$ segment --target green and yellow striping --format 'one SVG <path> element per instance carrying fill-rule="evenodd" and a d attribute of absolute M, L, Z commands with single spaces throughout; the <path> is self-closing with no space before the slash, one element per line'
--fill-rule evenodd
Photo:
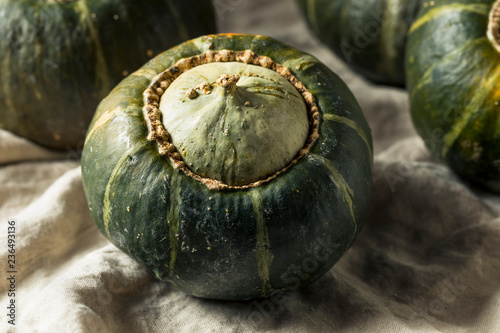
<path fill-rule="evenodd" d="M 271 288 L 270 281 L 270 272 L 269 268 L 271 265 L 274 258 L 272 251 L 267 228 L 263 213 L 263 207 L 262 198 L 259 189 L 253 189 L 250 193 L 254 212 L 256 219 L 256 255 L 258 271 L 259 276 L 262 282 L 262 294 L 267 296 Z"/>
<path fill-rule="evenodd" d="M 179 210 L 181 203 L 181 183 L 182 177 L 178 172 L 174 171 L 171 178 L 170 185 L 170 194 L 166 213 L 169 232 L 166 238 L 169 242 L 170 252 L 170 261 L 165 265 L 168 269 L 168 277 L 171 281 L 173 276 L 176 262 L 179 244 L 179 229 L 180 225 L 179 216 Z M 133 156 L 150 144 L 147 140 L 138 145 L 126 152 L 120 160 L 116 164 L 112 172 L 109 180 L 106 186 L 103 201 L 103 226 L 106 236 L 111 240 L 110 224 L 112 220 L 112 216 L 113 206 L 112 208 L 113 197 L 116 193 L 115 184 L 123 175 L 124 166 L 132 155 Z"/>
<path fill-rule="evenodd" d="M 179 216 L 179 210 L 182 202 L 181 197 L 181 182 L 182 178 L 179 171 L 173 171 L 170 186 L 170 199 L 168 204 L 167 213 L 167 221 L 169 228 L 169 232 L 168 239 L 169 237 L 170 255 L 170 261 L 168 265 L 168 277 L 171 282 L 174 275 L 174 270 L 176 262 L 179 244 L 179 229 L 180 225 Z"/>
<path fill-rule="evenodd" d="M 343 200 L 348 206 L 354 228 L 353 229 L 353 236 L 355 236 L 358 225 L 357 220 L 355 214 L 355 206 L 353 201 L 354 197 L 354 192 L 345 179 L 339 171 L 334 165 L 333 162 L 327 159 L 320 155 L 310 153 L 309 157 L 320 164 L 326 167 L 329 172 L 329 178 L 335 185 L 339 190 Z"/>
<path fill-rule="evenodd" d="M 113 110 L 108 110 L 101 114 L 99 118 L 94 122 L 92 126 L 88 131 L 87 135 L 86 136 L 85 143 L 91 138 L 95 131 L 99 129 L 99 128 L 115 118 L 118 114 L 123 112 L 123 110 L 117 109 L 111 109 Z"/>
<path fill-rule="evenodd" d="M 437 6 L 426 13 L 417 19 L 412 25 L 409 31 L 409 34 L 413 33 L 416 30 L 423 26 L 427 23 L 444 15 L 449 14 L 450 11 L 464 11 L 471 12 L 486 16 L 489 16 L 489 14 L 491 7 L 490 5 L 482 4 L 447 4 L 449 5 Z"/>
<path fill-rule="evenodd" d="M 444 139 L 444 144 L 441 153 L 442 158 L 446 158 L 449 150 L 469 123 L 473 115 L 483 111 L 482 106 L 491 94 L 495 94 L 500 81 L 500 65 L 497 65 L 491 73 L 492 73 L 489 77 L 485 78 L 480 82 L 478 83 L 478 87 L 468 105 L 463 109 L 458 120 L 454 122 L 453 126 L 450 131 L 445 134 Z"/>
<path fill-rule="evenodd" d="M 103 201 L 103 224 L 104 230 L 108 238 L 111 239 L 110 229 L 109 231 L 112 211 L 112 207 L 111 203 L 112 201 L 111 197 L 116 193 L 112 190 L 115 183 L 123 174 L 123 166 L 128 160 L 130 156 L 135 154 L 149 144 L 146 140 L 144 142 L 132 148 L 125 153 L 115 166 L 113 170 L 106 186 Z"/>
<path fill-rule="evenodd" d="M 372 146 L 369 139 L 364 130 L 359 127 L 354 121 L 348 118 L 344 117 L 334 114 L 329 113 L 325 113 L 324 115 L 323 113 L 323 119 L 327 121 L 331 121 L 344 124 L 354 130 L 361 138 L 365 144 L 368 151 L 371 159 L 373 158 Z"/>
<path fill-rule="evenodd" d="M 391 79 L 396 80 L 398 76 L 397 67 L 393 65 L 397 61 L 398 55 L 398 50 L 395 45 L 395 41 L 397 40 L 397 34 L 401 33 L 402 27 L 396 25 L 402 25 L 399 23 L 398 16 L 401 11 L 401 0 L 385 0 L 386 8 L 383 22 L 381 23 L 380 44 L 381 49 L 380 54 L 384 56 L 385 60 L 381 65 L 383 69 Z"/>
<path fill-rule="evenodd" d="M 88 6 L 87 1 L 77 1 L 74 6 L 75 10 L 79 12 L 81 18 L 81 22 L 85 22 L 89 30 L 90 37 L 96 49 L 95 53 L 96 59 L 96 66 L 95 70 L 96 78 L 96 86 L 101 96 L 105 96 L 111 89 L 110 76 L 102 46 L 100 41 L 98 28 L 94 24 L 91 12 Z"/>
<path fill-rule="evenodd" d="M 411 97 L 414 97 L 416 93 L 420 91 L 422 87 L 429 83 L 433 83 L 433 79 L 432 75 L 434 70 L 440 66 L 456 58 L 462 57 L 464 53 L 468 52 L 471 49 L 478 47 L 484 43 L 490 43 L 486 37 L 474 39 L 465 43 L 460 47 L 456 49 L 451 52 L 445 57 L 441 58 L 435 62 L 434 62 L 432 66 L 428 68 L 418 81 L 415 88 L 411 90 Z"/>

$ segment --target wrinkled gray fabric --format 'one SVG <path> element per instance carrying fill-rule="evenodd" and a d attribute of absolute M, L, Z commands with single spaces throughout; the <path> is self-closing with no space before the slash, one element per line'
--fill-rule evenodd
<path fill-rule="evenodd" d="M 79 161 L 75 152 L 53 153 L 0 129 L 0 245 L 0 306 L 0 331 L 15 332 L 353 332 L 500 332 L 500 196 L 470 186 L 459 179 L 445 166 L 434 161 L 413 129 L 410 121 L 406 93 L 402 90 L 373 86 L 354 74 L 309 33 L 293 1 L 236 0 L 219 2 L 219 26 L 223 32 L 240 32 L 269 35 L 315 55 L 345 80 L 358 99 L 372 128 L 375 148 L 373 201 L 368 219 L 358 240 L 338 264 L 323 277 L 302 290 L 265 300 L 241 302 L 223 302 L 198 299 L 190 297 L 159 281 L 111 244 L 99 233 L 89 214 L 82 187 Z M 17 220 L 16 239 L 16 296 L 17 314 L 15 327 L 7 323 L 8 296 L 6 231 L 8 219 Z"/>

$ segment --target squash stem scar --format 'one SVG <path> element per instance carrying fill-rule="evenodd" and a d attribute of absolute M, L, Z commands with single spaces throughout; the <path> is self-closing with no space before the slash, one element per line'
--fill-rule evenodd
<path fill-rule="evenodd" d="M 275 178 L 293 165 L 301 158 L 305 156 L 319 136 L 319 110 L 314 100 L 313 94 L 296 78 L 288 68 L 275 62 L 268 57 L 258 55 L 250 50 L 240 51 L 221 50 L 217 51 L 211 51 L 188 58 L 181 59 L 176 64 L 157 75 L 150 85 L 144 92 L 144 113 L 149 131 L 148 139 L 157 142 L 160 154 L 168 157 L 174 166 L 188 176 L 197 180 L 213 190 L 254 188 Z M 269 177 L 244 185 L 230 185 L 219 180 L 196 174 L 185 164 L 176 148 L 170 141 L 170 135 L 161 122 L 162 115 L 159 106 L 162 95 L 172 82 L 183 73 L 197 66 L 213 62 L 239 62 L 263 67 L 274 71 L 288 80 L 302 97 L 307 107 L 309 126 L 309 135 L 303 147 L 289 164 Z"/>

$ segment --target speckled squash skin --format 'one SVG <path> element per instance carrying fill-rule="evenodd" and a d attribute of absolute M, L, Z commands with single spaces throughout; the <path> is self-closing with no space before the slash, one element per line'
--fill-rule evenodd
<path fill-rule="evenodd" d="M 401 87 L 405 85 L 404 66 L 404 56 L 406 40 L 406 33 L 414 19 L 423 0 L 297 0 L 300 7 L 311 29 L 322 42 L 332 50 L 353 69 L 374 83 Z"/>
<path fill-rule="evenodd" d="M 435 157 L 445 162 L 458 174 L 471 181 L 485 185 L 496 192 L 500 191 L 500 136 L 499 127 L 500 95 L 499 91 L 500 73 L 500 56 L 487 36 L 489 17 L 494 1 L 489 0 L 459 1 L 435 1 L 433 6 L 423 7 L 409 34 L 406 67 L 412 117 L 415 127 Z"/>
<path fill-rule="evenodd" d="M 82 156 L 82 178 L 92 216 L 102 233 L 115 245 L 152 271 L 160 279 L 191 295 L 199 297 L 226 300 L 240 300 L 265 297 L 287 290 L 296 290 L 325 274 L 352 245 L 361 229 L 371 197 L 372 142 L 370 130 L 354 97 L 341 79 L 315 58 L 269 37 L 233 34 L 205 36 L 186 42 L 159 55 L 125 79 L 102 101 L 90 126 Z M 287 170 L 270 181 L 252 188 L 213 190 L 175 168 L 170 160 L 159 154 L 157 143 L 148 140 L 148 130 L 143 112 L 143 93 L 155 77 L 181 59 L 224 49 L 237 51 L 250 50 L 289 68 L 314 96 L 320 112 L 319 137 L 308 153 Z"/>
<path fill-rule="evenodd" d="M 98 104 L 124 77 L 138 68 L 154 55 L 181 42 L 203 34 L 215 33 L 215 21 L 213 9 L 210 0 L 63 0 L 59 1 L 37 0 L 1 0 L 0 8 L 0 127 L 45 146 L 56 149 L 81 148 L 87 128 Z"/>

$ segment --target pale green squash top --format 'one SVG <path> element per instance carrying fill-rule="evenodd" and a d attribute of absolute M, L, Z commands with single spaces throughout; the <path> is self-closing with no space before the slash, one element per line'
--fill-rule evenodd
<path fill-rule="evenodd" d="M 215 62 L 195 67 L 183 73 L 171 83 L 161 98 L 160 103 L 163 124 L 170 136 L 171 143 L 175 146 L 186 166 L 200 176 L 218 180 L 232 186 L 241 186 L 267 178 L 290 164 L 304 146 L 309 134 L 308 110 L 302 96 L 288 80 L 274 71 L 263 67 L 237 62 Z"/>

